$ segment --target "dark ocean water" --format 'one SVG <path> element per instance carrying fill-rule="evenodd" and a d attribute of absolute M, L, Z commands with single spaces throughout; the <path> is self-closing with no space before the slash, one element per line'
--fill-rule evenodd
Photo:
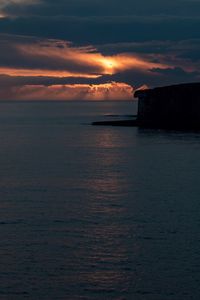
<path fill-rule="evenodd" d="M 172 300 L 200 299 L 200 133 L 164 131 L 156 130 L 140 130 L 136 128 L 104 127 L 94 127 L 87 124 L 93 121 L 107 119 L 109 115 L 136 114 L 136 104 L 127 102 L 100 102 L 94 103 L 84 102 L 2 103 L 0 105 L 0 300 L 41 299 L 80 299 L 91 300 L 95 299 Z"/>

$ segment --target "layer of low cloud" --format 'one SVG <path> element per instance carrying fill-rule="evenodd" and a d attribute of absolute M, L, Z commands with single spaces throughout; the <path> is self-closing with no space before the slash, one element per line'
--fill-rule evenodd
<path fill-rule="evenodd" d="M 132 87 L 126 83 L 116 82 L 112 82 L 110 83 L 94 85 L 85 84 L 61 85 L 53 85 L 49 86 L 39 85 L 10 86 L 9 90 L 4 88 L 0 90 L 0 98 L 6 100 L 23 100 L 27 101 L 32 100 L 57 100 L 61 101 L 72 100 L 91 100 L 95 101 L 110 100 L 132 100 L 134 91 Z"/>

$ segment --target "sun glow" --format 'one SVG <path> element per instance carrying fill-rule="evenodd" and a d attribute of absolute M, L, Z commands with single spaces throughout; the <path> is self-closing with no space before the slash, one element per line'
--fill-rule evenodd
<path fill-rule="evenodd" d="M 98 60 L 96 60 L 100 62 L 105 71 L 105 73 L 111 75 L 115 73 L 115 69 L 118 67 L 118 63 L 117 62 L 114 58 L 108 57 L 102 57 L 102 58 Z"/>

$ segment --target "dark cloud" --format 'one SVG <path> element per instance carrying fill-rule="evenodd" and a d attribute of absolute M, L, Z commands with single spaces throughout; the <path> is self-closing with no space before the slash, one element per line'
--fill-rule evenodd
<path fill-rule="evenodd" d="M 25 1 L 21 0 L 15 1 L 3 1 L 3 11 L 8 14 L 16 16 L 22 15 L 53 16 L 57 15 L 74 16 L 119 16 L 126 15 L 124 16 L 133 15 L 159 15 L 163 14 L 172 15 L 198 15 L 199 13 L 200 4 L 199 1 L 169 0 L 164 3 L 159 0 L 153 0 L 149 1 L 145 0 L 126 0 L 122 1 L 112 0 L 62 0 L 53 1 L 55 0 Z"/>
<path fill-rule="evenodd" d="M 200 18 L 196 18 L 163 16 L 158 16 L 144 17 L 132 16 L 126 17 L 122 16 L 114 17 L 65 17 L 34 17 L 6 18 L 0 19 L 0 33 L 4 33 L 36 36 L 52 38 L 69 40 L 78 44 L 97 44 L 140 41 L 159 40 L 169 40 L 171 41 L 187 39 L 196 39 L 200 38 L 200 34 L 199 30 L 200 24 Z"/>
<path fill-rule="evenodd" d="M 6 88 L 12 86 L 36 85 L 50 86 L 55 85 L 78 84 L 101 84 L 107 82 L 111 82 L 112 80 L 112 76 L 108 76 L 99 78 L 85 78 L 79 77 L 78 79 L 75 77 L 65 77 L 61 78 L 57 77 L 39 76 L 16 76 L 4 75 L 0 75 L 0 87 L 2 88 Z"/>
<path fill-rule="evenodd" d="M 181 40 L 177 41 L 167 40 L 150 40 L 139 42 L 128 42 L 124 43 L 118 42 L 120 43 L 114 43 L 99 45 L 97 45 L 97 47 L 102 53 L 107 54 L 115 54 L 120 52 L 133 53 L 133 52 L 143 54 L 158 54 L 181 53 L 185 53 L 193 51 L 200 50 L 200 39 L 190 39 L 188 40 Z"/>
<path fill-rule="evenodd" d="M 122 42 L 128 42 L 158 40 L 179 40 L 200 38 L 199 25 L 200 27 L 200 1 L 184 0 L 169 0 L 165 2 L 158 0 L 126 0 L 122 1 L 114 0 L 60 0 L 56 1 L 52 0 L 17 0 L 13 1 L 7 0 L 2 0 L 2 4 L 0 4 L 0 9 L 8 18 L 0 18 L 0 32 L 5 33 L 37 36 L 60 39 L 66 39 L 81 44 L 98 44 Z"/>
<path fill-rule="evenodd" d="M 135 87 L 136 88 L 140 87 L 143 83 L 150 87 L 168 85 L 182 83 L 192 82 L 196 82 L 200 80 L 200 72 L 187 72 L 180 68 L 168 68 L 166 69 L 153 69 L 147 73 L 145 72 L 131 70 L 124 72 L 119 73 L 111 76 L 104 76 L 104 77 L 100 79 L 106 81 L 104 80 L 122 81 Z"/>

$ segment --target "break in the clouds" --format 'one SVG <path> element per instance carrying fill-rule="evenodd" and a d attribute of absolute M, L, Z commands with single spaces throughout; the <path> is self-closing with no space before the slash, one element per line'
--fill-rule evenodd
<path fill-rule="evenodd" d="M 76 99 L 131 99 L 134 89 L 145 84 L 152 86 L 183 82 L 199 81 L 200 55 L 200 34 L 198 29 L 200 25 L 200 0 L 170 0 L 163 4 L 162 1 L 154 0 L 127 0 L 121 1 L 115 0 L 67 0 L 54 1 L 50 0 L 0 0 L 0 93 L 1 99 L 58 99 L 62 100 L 71 98 Z"/>

